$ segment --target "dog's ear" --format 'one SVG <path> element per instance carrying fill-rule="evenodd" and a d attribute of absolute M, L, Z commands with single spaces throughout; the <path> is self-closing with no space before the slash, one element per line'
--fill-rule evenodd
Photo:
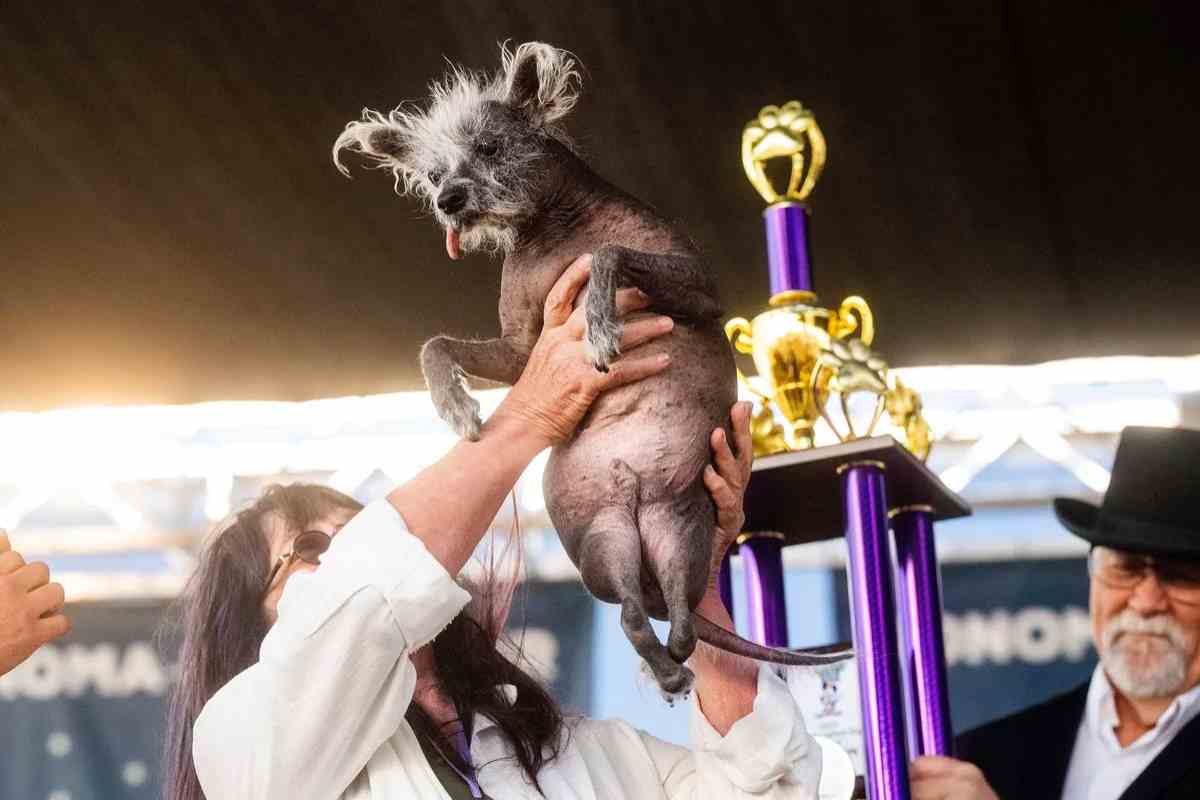
<path fill-rule="evenodd" d="M 362 120 L 350 122 L 335 142 L 333 149 L 333 162 L 343 174 L 349 175 L 349 171 L 341 161 L 342 150 L 356 151 L 386 167 L 406 169 L 406 160 L 410 153 L 410 144 L 402 118 L 396 115 L 386 116 L 374 111 L 364 110 Z"/>
<path fill-rule="evenodd" d="M 501 47 L 502 70 L 499 77 L 505 89 L 505 103 L 524 113 L 536 128 L 564 117 L 574 106 L 578 98 L 581 80 L 575 59 L 568 52 L 540 42 L 528 42 L 517 47 L 515 51 L 510 51 L 506 44 Z"/>

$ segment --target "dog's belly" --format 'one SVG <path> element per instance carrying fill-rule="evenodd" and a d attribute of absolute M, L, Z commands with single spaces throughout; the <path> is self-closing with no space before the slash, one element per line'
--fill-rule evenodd
<path fill-rule="evenodd" d="M 711 461 L 710 434 L 715 427 L 728 426 L 730 408 L 736 397 L 735 375 L 729 347 L 718 327 L 714 323 L 698 330 L 681 324 L 664 340 L 642 347 L 634 355 L 638 357 L 666 349 L 672 356 L 671 367 L 661 375 L 609 392 L 599 398 L 571 441 L 553 449 L 543 480 L 548 512 L 569 556 L 576 562 L 582 538 L 591 523 L 608 505 L 630 503 L 640 507 L 671 501 L 694 488 L 705 465 Z M 626 497 L 614 478 L 611 466 L 615 459 L 624 462 L 638 478 L 637 497 Z"/>

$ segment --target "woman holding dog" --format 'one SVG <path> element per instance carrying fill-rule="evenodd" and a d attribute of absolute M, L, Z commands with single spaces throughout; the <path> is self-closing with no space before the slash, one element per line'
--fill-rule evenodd
<path fill-rule="evenodd" d="M 639 357 L 636 347 L 671 330 L 671 319 L 654 316 L 625 325 L 621 358 L 608 373 L 597 372 L 584 358 L 582 309 L 571 310 L 588 277 L 590 259 L 584 256 L 567 269 L 545 302 L 543 330 L 524 373 L 483 428 L 479 442 L 460 441 L 446 456 L 383 499 L 362 509 L 353 499 L 322 487 L 276 487 L 213 539 L 185 596 L 181 680 L 173 702 L 167 744 L 168 800 L 333 800 L 389 800 L 458 797 L 519 798 L 816 798 L 821 756 L 783 682 L 766 667 L 701 647 L 690 662 L 694 672 L 693 751 L 655 739 L 621 722 L 566 718 L 542 687 L 495 648 L 508 596 L 494 585 L 478 586 L 473 597 L 455 581 L 523 470 L 540 451 L 570 436 L 599 393 L 671 368 L 662 356 Z M 725 550 L 742 525 L 742 494 L 751 467 L 747 409 L 738 405 L 733 412 L 736 449 L 719 429 L 712 434 L 714 461 L 704 478 L 718 508 L 718 555 Z M 733 629 L 715 588 L 718 556 L 700 614 Z M 646 307 L 646 298 L 631 289 L 619 292 L 619 307 L 625 314 Z"/>

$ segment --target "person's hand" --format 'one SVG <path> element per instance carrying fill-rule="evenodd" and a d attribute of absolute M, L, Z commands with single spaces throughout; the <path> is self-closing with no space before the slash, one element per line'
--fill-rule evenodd
<path fill-rule="evenodd" d="M 45 564 L 38 562 L 27 565 L 21 555 L 12 549 L 6 533 L 0 529 L 0 676 L 6 673 L 29 657 L 37 648 L 67 633 L 70 629 L 70 621 L 61 613 L 65 600 L 61 584 L 49 582 L 49 570 Z"/>
<path fill-rule="evenodd" d="M 592 262 L 591 253 L 575 260 L 553 286 L 545 301 L 543 330 L 531 353 L 523 373 L 493 416 L 497 420 L 515 417 L 526 423 L 547 447 L 568 439 L 595 399 L 605 390 L 635 382 L 663 371 L 670 364 L 666 353 L 635 357 L 629 351 L 672 330 L 673 319 L 663 316 L 645 318 L 624 324 L 620 343 L 622 355 L 605 373 L 596 370 L 587 357 L 583 340 L 585 329 L 585 311 L 583 303 L 575 309 L 575 301 L 587 282 Z M 649 306 L 649 299 L 637 289 L 621 289 L 616 294 L 616 309 L 622 316 Z"/>
<path fill-rule="evenodd" d="M 750 479 L 753 456 L 752 438 L 750 429 L 751 403 L 743 401 L 735 404 L 730 414 L 734 439 L 732 450 L 724 427 L 715 429 L 709 438 L 713 453 L 713 464 L 707 465 L 704 472 L 704 482 L 717 507 L 717 525 L 713 546 L 713 562 L 710 569 L 709 584 L 715 587 L 724 554 L 741 531 L 745 518 L 743 502 L 745 490 Z"/>
<path fill-rule="evenodd" d="M 998 796 L 987 782 L 979 768 L 968 762 L 941 756 L 923 756 L 914 760 L 910 767 L 911 800 L 998 800 Z"/>

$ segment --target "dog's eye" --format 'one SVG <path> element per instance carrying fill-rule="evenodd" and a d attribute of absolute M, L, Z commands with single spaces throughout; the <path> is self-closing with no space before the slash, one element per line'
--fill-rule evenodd
<path fill-rule="evenodd" d="M 497 140 L 493 139 L 485 139 L 479 142 L 478 148 L 479 153 L 485 157 L 494 157 L 499 151 L 499 144 Z"/>
<path fill-rule="evenodd" d="M 444 171 L 440 169 L 435 169 L 429 172 L 428 177 L 431 182 L 436 185 L 440 183 L 444 175 Z"/>

